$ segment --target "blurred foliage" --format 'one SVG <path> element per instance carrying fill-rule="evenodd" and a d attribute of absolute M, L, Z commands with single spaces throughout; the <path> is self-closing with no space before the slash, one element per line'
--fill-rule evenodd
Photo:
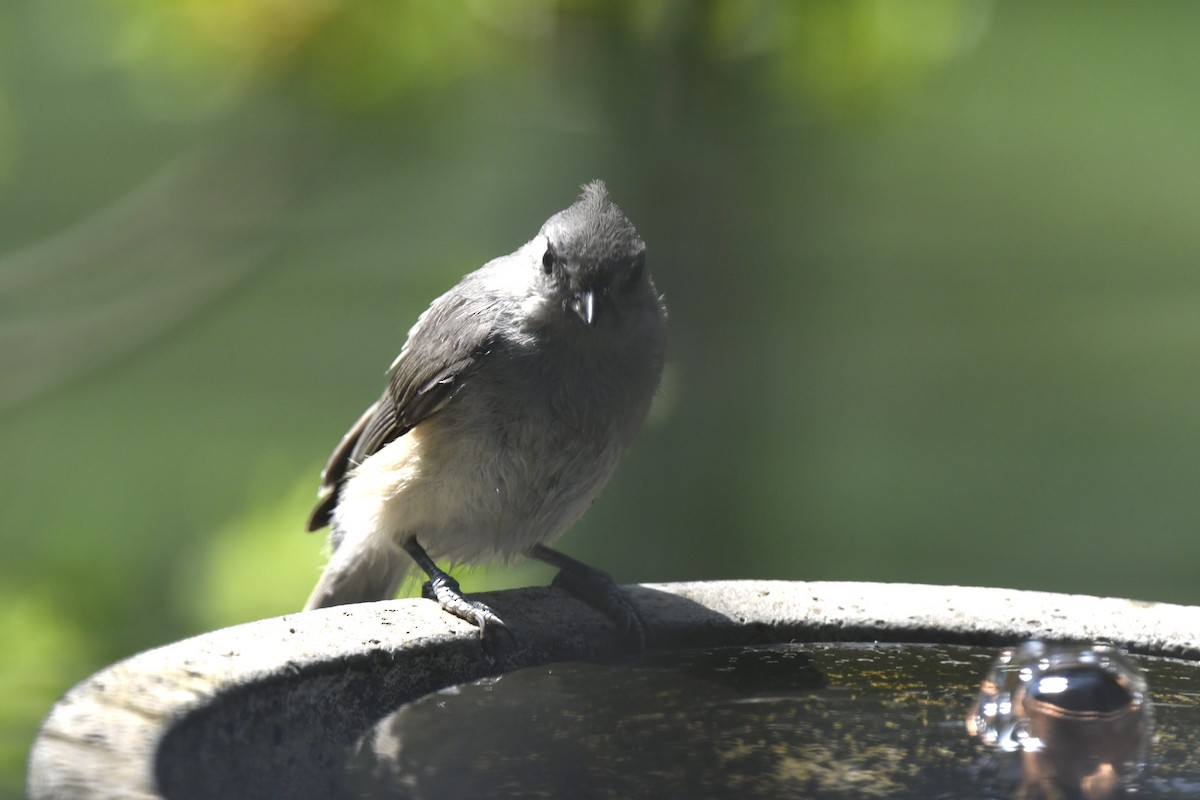
<path fill-rule="evenodd" d="M 0 642 L 5 654 L 0 659 L 0 686 L 4 686 L 4 698 L 0 708 L 0 796 L 21 797 L 21 781 L 34 725 L 46 714 L 46 699 L 55 697 L 91 667 L 94 660 L 87 655 L 87 640 L 73 620 L 44 591 L 30 590 L 15 592 L 4 586 L 0 591 Z"/>
<path fill-rule="evenodd" d="M 984 32 L 990 13 L 990 3 L 953 0 L 927 0 L 901 3 L 875 0 L 868 2 L 778 3 L 765 27 L 771 34 L 771 52 L 777 56 L 773 71 L 784 92 L 817 106 L 826 115 L 839 116 L 902 100 L 908 90 L 931 70 L 975 48 Z M 718 7 L 737 14 L 756 7 L 754 3 L 726 3 Z M 729 26 L 743 33 L 747 26 Z"/>
<path fill-rule="evenodd" d="M 300 74 L 322 99 L 339 106 L 371 106 L 393 101 L 416 90 L 429 91 L 458 79 L 467 72 L 498 61 L 496 30 L 481 23 L 480 3 L 452 0 L 436 3 L 371 0 L 115 0 L 121 25 L 114 54 L 161 109 L 221 109 L 289 75 Z M 529 3 L 507 2 L 489 12 L 502 16 L 523 10 Z"/>
<path fill-rule="evenodd" d="M 630 581 L 747 577 L 976 583 L 1194 602 L 1200 509 L 1195 452 L 1200 452 L 1200 233 L 1200 108 L 1193 101 L 1200 54 L 1192 41 L 1200 6 L 1162 3 L 1152 15 L 1113 2 L 1079 6 L 939 0 L 824 2 L 257 0 L 15 0 L 0 8 L 0 478 L 5 490 L 0 619 L 0 796 L 19 793 L 22 761 L 38 720 L 73 681 L 140 649 L 227 624 L 298 609 L 321 566 L 321 538 L 300 533 L 327 449 L 382 386 L 382 374 L 420 310 L 466 271 L 520 244 L 587 179 L 602 176 L 649 243 L 655 277 L 672 310 L 670 359 L 658 405 L 610 487 L 562 546 Z M 529 564 L 466 572 L 467 590 L 547 582 L 546 568 Z"/>
<path fill-rule="evenodd" d="M 400 0 L 113 0 L 119 32 L 114 38 L 114 57 L 161 110 L 215 110 L 240 101 L 271 83 L 295 76 L 322 102 L 342 108 L 378 108 L 437 91 L 475 72 L 519 69 L 535 61 L 538 50 L 549 50 L 580 21 L 601 26 L 646 46 L 682 47 L 713 61 L 770 58 L 780 90 L 820 99 L 825 110 L 839 113 L 848 105 L 859 105 L 865 95 L 878 100 L 882 89 L 910 82 L 969 47 L 982 33 L 989 5 L 982 0 L 916 0 L 900 5 L 880 0 L 797 3 L 769 2 L 690 2 L 671 0 L 613 3 L 596 0 L 448 0 L 436 3 Z"/>

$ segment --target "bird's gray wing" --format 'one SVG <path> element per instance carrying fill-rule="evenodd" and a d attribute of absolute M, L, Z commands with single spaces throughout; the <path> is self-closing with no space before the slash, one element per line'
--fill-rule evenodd
<path fill-rule="evenodd" d="M 369 407 L 340 441 L 323 468 L 318 503 L 308 520 L 307 531 L 314 531 L 328 525 L 338 500 L 338 490 L 350 470 L 447 404 L 479 362 L 494 347 L 492 335 L 499 307 L 482 292 L 461 291 L 471 275 L 460 285 L 438 299 L 419 319 L 390 371 L 389 384 L 382 397 Z"/>

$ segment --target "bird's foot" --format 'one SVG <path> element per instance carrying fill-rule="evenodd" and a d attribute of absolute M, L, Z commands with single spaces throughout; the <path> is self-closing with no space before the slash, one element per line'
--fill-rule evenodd
<path fill-rule="evenodd" d="M 618 633 L 623 640 L 639 651 L 644 650 L 646 639 L 646 626 L 636 608 L 608 573 L 579 561 L 542 545 L 538 545 L 530 554 L 536 558 L 559 568 L 559 572 L 552 582 L 552 586 L 563 589 L 607 616 L 617 625 Z"/>
<path fill-rule="evenodd" d="M 414 537 L 407 540 L 403 546 L 430 579 L 422 588 L 423 597 L 437 601 L 442 609 L 478 627 L 485 653 L 491 661 L 495 662 L 494 637 L 487 634 L 494 631 L 502 632 L 510 638 L 514 638 L 506 623 L 487 605 L 479 601 L 469 599 L 463 594 L 457 581 L 436 565 Z"/>
<path fill-rule="evenodd" d="M 424 584 L 422 593 L 426 598 L 437 601 L 442 609 L 478 627 L 480 638 L 484 639 L 491 630 L 502 631 L 511 637 L 511 631 L 501 617 L 483 602 L 467 598 L 461 590 L 458 582 L 446 574 L 432 576 L 430 581 Z"/>

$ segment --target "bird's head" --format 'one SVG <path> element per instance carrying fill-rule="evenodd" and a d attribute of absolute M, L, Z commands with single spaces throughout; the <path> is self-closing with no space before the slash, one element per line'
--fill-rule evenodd
<path fill-rule="evenodd" d="M 645 245 L 634 226 L 617 206 L 609 200 L 605 184 L 598 179 L 583 186 L 582 194 L 574 204 L 548 219 L 532 244 L 543 245 L 540 258 L 540 283 L 544 295 L 586 327 L 604 324 L 606 318 L 617 319 L 656 297 L 645 264 Z"/>

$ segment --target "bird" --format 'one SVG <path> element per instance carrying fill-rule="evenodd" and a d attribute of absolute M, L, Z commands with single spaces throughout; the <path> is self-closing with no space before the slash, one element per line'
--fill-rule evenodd
<path fill-rule="evenodd" d="M 420 315 L 387 373 L 387 386 L 341 439 L 322 471 L 317 504 L 306 525 L 310 532 L 329 526 L 329 559 L 304 608 L 308 610 L 393 598 L 415 567 L 428 577 L 424 594 L 448 612 L 478 627 L 480 637 L 508 625 L 491 607 L 464 594 L 458 582 L 437 564 L 476 565 L 531 557 L 559 568 L 554 582 L 611 617 L 625 635 L 645 641 L 642 619 L 609 574 L 550 547 L 594 502 L 645 419 L 662 377 L 667 335 L 667 310 L 646 266 L 646 245 L 632 223 L 610 198 L 604 181 L 592 180 L 569 207 L 551 216 L 528 243 L 464 276 Z"/>

